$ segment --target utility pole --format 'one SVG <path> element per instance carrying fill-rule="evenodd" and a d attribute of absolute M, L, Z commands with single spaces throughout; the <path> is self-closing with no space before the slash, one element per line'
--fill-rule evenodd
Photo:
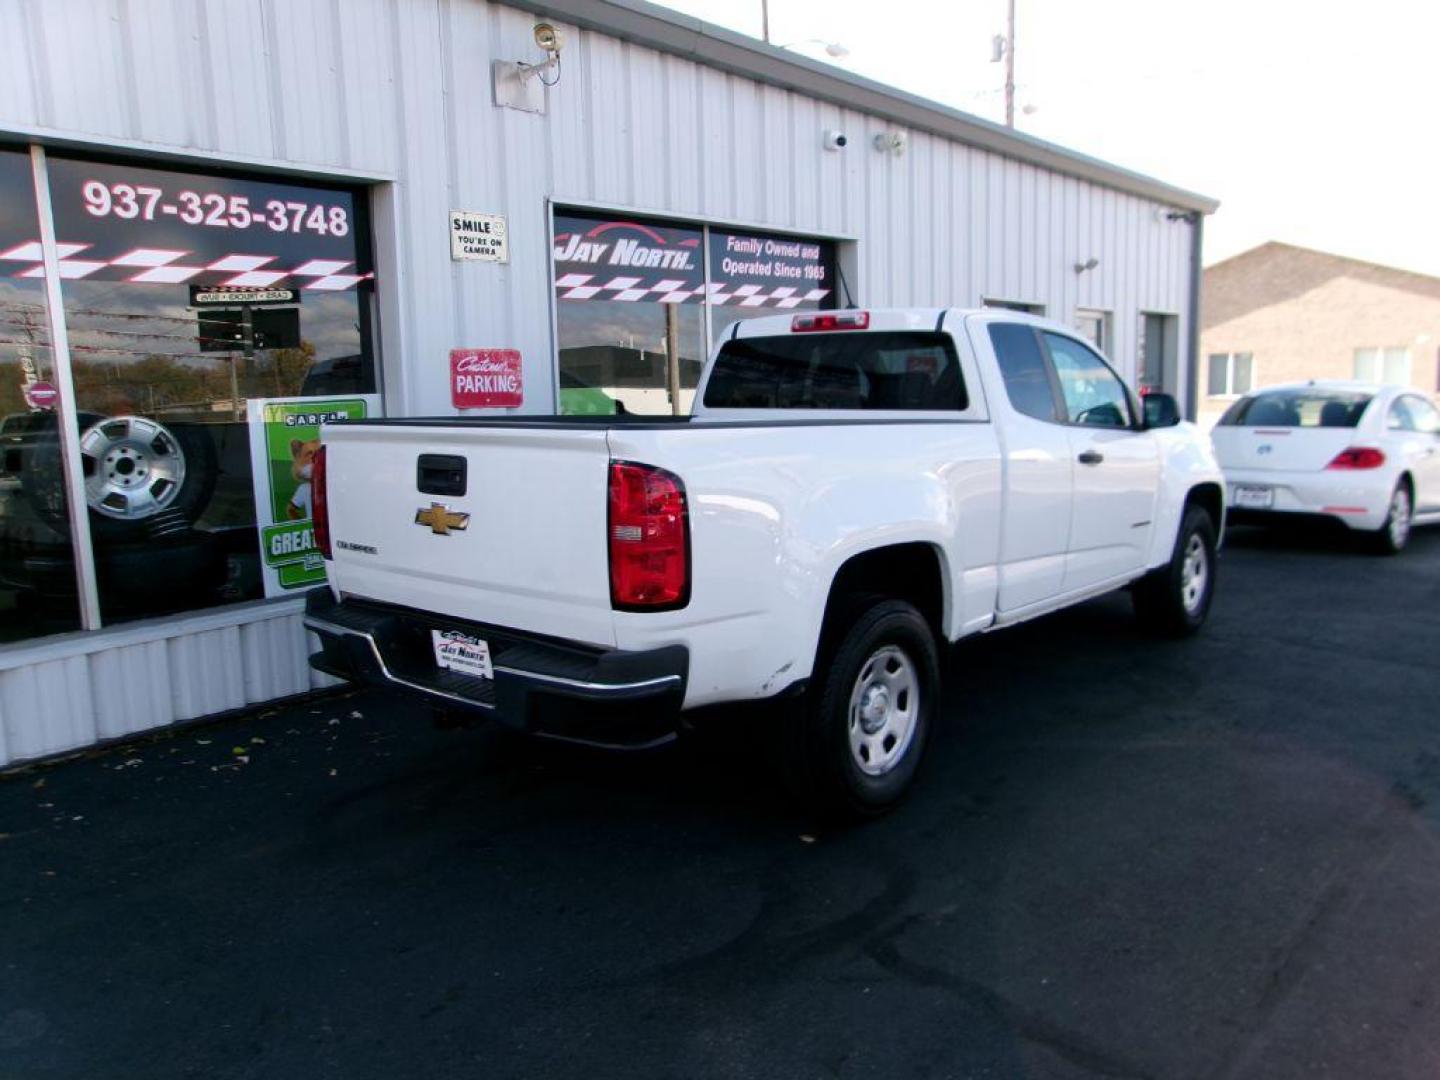
<path fill-rule="evenodd" d="M 1007 127 L 1014 128 L 1014 100 L 1015 82 L 1014 73 L 1015 51 L 1015 0 L 1007 0 L 1007 21 L 1005 54 L 1006 68 L 1005 95 L 1005 122 Z"/>
<path fill-rule="evenodd" d="M 762 38 L 765 43 L 770 43 L 769 14 L 769 0 L 761 0 L 762 24 Z"/>

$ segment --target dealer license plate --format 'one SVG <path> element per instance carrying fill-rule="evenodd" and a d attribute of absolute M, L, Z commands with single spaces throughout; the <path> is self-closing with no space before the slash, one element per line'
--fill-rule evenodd
<path fill-rule="evenodd" d="M 1245 485 L 1236 485 L 1234 489 L 1233 502 L 1237 508 L 1262 509 L 1272 508 L 1274 497 L 1273 491 L 1270 487 Z"/>
<path fill-rule="evenodd" d="M 432 642 L 437 666 L 470 676 L 493 679 L 493 669 L 488 644 L 485 640 L 456 631 L 432 629 Z"/>

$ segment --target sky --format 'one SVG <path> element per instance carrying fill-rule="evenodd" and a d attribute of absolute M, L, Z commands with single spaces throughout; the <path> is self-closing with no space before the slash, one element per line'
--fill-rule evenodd
<path fill-rule="evenodd" d="M 1404 0 L 1016 0 L 1016 127 L 1032 135 L 1222 200 L 1204 233 L 1207 265 L 1272 239 L 1440 276 L 1440 55 L 1440 1 Z M 771 40 L 853 72 L 992 120 L 1003 121 L 1004 64 L 990 63 L 993 36 L 1005 30 L 1005 0 L 770 0 Z M 664 5 L 742 33 L 761 36 L 760 0 L 674 0 Z M 850 54 L 834 61 L 812 37 L 846 46 Z"/>

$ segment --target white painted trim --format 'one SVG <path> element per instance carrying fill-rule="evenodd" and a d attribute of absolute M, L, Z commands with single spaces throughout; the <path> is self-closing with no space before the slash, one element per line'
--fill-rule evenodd
<path fill-rule="evenodd" d="M 0 671 L 9 671 L 29 665 L 55 661 L 221 629 L 303 614 L 304 602 L 303 597 L 287 597 L 236 604 L 192 614 L 172 614 L 123 624 L 95 631 L 78 631 L 0 647 Z"/>
<path fill-rule="evenodd" d="M 0 126 L 0 139 L 38 143 L 55 150 L 89 153 L 109 153 L 144 156 L 162 165 L 178 165 L 205 168 L 222 167 L 257 171 L 268 175 L 326 181 L 341 181 L 351 183 L 378 183 L 397 180 L 394 174 L 327 164 L 284 160 L 205 150 L 137 140 L 85 137 L 68 130 L 3 122 Z"/>
<path fill-rule="evenodd" d="M 73 569 L 77 579 L 80 623 L 85 631 L 94 631 L 102 625 L 98 591 L 98 584 L 91 538 L 88 501 L 79 446 L 78 409 L 73 378 L 46 155 L 43 147 L 31 145 L 30 154 L 45 277 L 44 286 L 51 347 L 53 376 L 58 394 L 56 417 L 71 543 Z"/>
<path fill-rule="evenodd" d="M 624 205 L 615 202 L 568 198 L 561 195 L 550 195 L 548 200 L 552 222 L 555 213 L 567 210 L 638 216 L 693 226 L 702 225 L 714 228 L 757 232 L 839 242 L 858 242 L 860 237 L 851 234 L 711 216 L 698 211 L 692 213 Z"/>

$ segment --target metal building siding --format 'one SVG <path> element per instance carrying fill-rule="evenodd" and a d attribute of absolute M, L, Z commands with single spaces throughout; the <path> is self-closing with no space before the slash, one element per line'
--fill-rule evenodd
<path fill-rule="evenodd" d="M 560 77 L 543 116 L 493 107 L 491 61 L 536 59 L 531 15 L 510 6 L 469 0 L 0 0 L 0 129 L 189 155 L 245 159 L 314 174 L 336 169 L 387 180 L 376 193 L 384 381 L 390 409 L 415 414 L 447 414 L 446 354 L 452 346 L 515 346 L 523 352 L 527 411 L 547 412 L 555 405 L 547 199 L 833 236 L 859 242 L 847 255 L 848 282 L 862 305 L 975 305 L 984 297 L 1038 303 L 1065 322 L 1080 305 L 1112 312 L 1111 354 L 1131 378 L 1140 311 L 1179 315 L 1179 342 L 1188 341 L 1189 226 L 1165 219 L 1166 205 L 922 131 L 912 131 L 900 156 L 875 150 L 874 136 L 896 129 L 891 121 L 589 30 L 568 29 Z M 261 612 L 215 610 L 142 633 L 123 627 L 81 644 L 31 643 L 0 651 L 0 764 L 328 684 L 304 665 L 308 646 L 293 603 Z M 510 264 L 452 263 L 448 254 L 447 212 L 453 208 L 505 213 L 510 229 Z M 839 153 L 821 148 L 825 129 L 845 131 L 850 145 Z M 1099 258 L 1097 269 L 1076 274 L 1075 263 Z"/>
<path fill-rule="evenodd" d="M 299 604 L 293 601 L 283 604 L 250 604 L 234 612 L 237 622 L 227 626 L 223 609 L 165 624 L 159 620 L 115 630 L 105 649 L 77 634 L 36 643 L 31 649 L 37 655 L 22 664 L 14 651 L 0 655 L 0 764 L 50 755 L 186 720 L 336 684 L 335 680 L 309 669 L 306 658 L 319 644 L 302 624 Z"/>

